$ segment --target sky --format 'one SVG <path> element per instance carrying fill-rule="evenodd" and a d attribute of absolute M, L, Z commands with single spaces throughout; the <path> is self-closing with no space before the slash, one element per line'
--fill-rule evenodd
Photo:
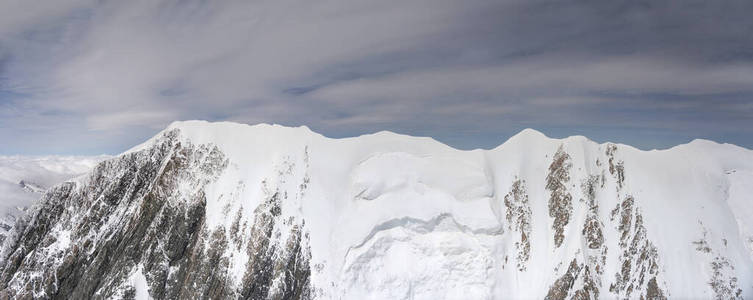
<path fill-rule="evenodd" d="M 306 126 L 329 137 L 348 137 L 385 130 L 433 138 L 460 149 L 493 148 L 524 128 L 533 128 L 553 137 L 584 135 L 596 141 L 626 143 L 642 149 L 664 149 L 699 138 L 753 147 L 753 1 L 663 1 L 313 0 L 143 0 L 121 1 L 95 0 L 0 0 L 0 154 L 117 154 L 149 138 L 175 120 L 195 119 Z"/>

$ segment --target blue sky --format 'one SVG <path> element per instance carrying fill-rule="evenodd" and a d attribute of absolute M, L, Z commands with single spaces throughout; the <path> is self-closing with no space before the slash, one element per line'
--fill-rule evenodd
<path fill-rule="evenodd" d="M 432 137 L 461 149 L 492 148 L 524 128 L 533 128 L 555 138 L 581 134 L 595 140 L 627 143 L 643 149 L 667 148 L 699 137 L 753 148 L 753 20 L 748 15 L 753 8 L 750 1 L 578 1 L 396 0 L 252 1 L 164 0 L 104 1 L 74 0 L 40 1 L 9 0 L 0 2 L 0 154 L 115 154 L 143 141 L 173 121 L 189 119 L 303 125 L 330 137 L 346 137 L 383 130 Z"/>

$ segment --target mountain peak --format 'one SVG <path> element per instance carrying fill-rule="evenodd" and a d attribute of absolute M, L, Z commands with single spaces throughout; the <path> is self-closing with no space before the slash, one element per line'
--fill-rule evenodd
<path fill-rule="evenodd" d="M 512 136 L 506 141 L 502 144 L 496 148 L 499 148 L 505 145 L 512 144 L 524 144 L 529 145 L 540 144 L 553 139 L 546 136 L 546 135 L 539 131 L 529 128 L 527 128 L 522 130 L 518 133 Z"/>
<path fill-rule="evenodd" d="M 328 139 L 305 128 L 265 124 L 249 125 L 228 122 L 178 121 L 135 151 L 101 164 L 83 179 L 58 186 L 49 191 L 18 231 L 11 231 L 0 256 L 0 297 L 15 298 L 128 298 L 141 294 L 159 299 L 194 298 L 308 299 L 313 294 L 326 299 L 399 298 L 565 298 L 572 295 L 594 298 L 694 298 L 707 296 L 724 299 L 751 298 L 753 289 L 737 282 L 752 282 L 753 226 L 749 217 L 753 177 L 750 151 L 741 154 L 702 147 L 661 151 L 640 151 L 632 148 L 599 145 L 582 136 L 554 139 L 532 129 L 525 129 L 494 150 L 459 151 L 429 139 L 384 132 L 343 139 Z M 701 147 L 709 142 L 695 141 Z"/>
<path fill-rule="evenodd" d="M 548 138 L 546 135 L 541 132 L 531 128 L 526 128 L 522 130 L 517 134 L 514 136 L 517 136 L 529 138 Z"/>
<path fill-rule="evenodd" d="M 288 126 L 278 124 L 260 123 L 252 125 L 243 123 L 231 122 L 227 121 L 213 122 L 202 120 L 187 120 L 183 121 L 173 121 L 165 130 L 179 129 L 184 132 L 187 133 L 206 131 L 218 131 L 232 133 L 238 133 L 239 131 L 250 130 L 271 132 L 278 131 L 297 131 L 306 134 L 312 133 L 314 132 L 304 125 L 296 127 Z"/>

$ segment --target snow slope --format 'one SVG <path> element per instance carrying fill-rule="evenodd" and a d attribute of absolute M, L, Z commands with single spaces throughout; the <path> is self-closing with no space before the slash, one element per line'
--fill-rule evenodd
<path fill-rule="evenodd" d="M 159 298 L 176 291 L 179 295 L 272 298 L 300 292 L 301 283 L 313 299 L 488 299 L 515 298 L 582 299 L 647 298 L 744 299 L 753 295 L 753 151 L 735 146 L 700 140 L 665 150 L 642 151 L 623 144 L 599 144 L 580 136 L 553 140 L 534 130 L 526 129 L 493 150 L 460 151 L 431 139 L 384 132 L 344 139 L 330 139 L 303 127 L 188 121 L 173 123 L 160 134 L 111 161 L 99 165 L 95 171 L 46 196 L 46 204 L 64 209 L 58 220 L 38 212 L 18 239 L 24 241 L 74 231 L 68 251 L 41 244 L 30 257 L 25 247 L 9 245 L 3 252 L 9 263 L 2 270 L 1 292 L 23 293 L 23 285 L 51 269 L 77 269 L 76 259 L 89 263 L 92 258 L 81 258 L 80 253 L 108 253 L 114 235 L 118 242 L 140 232 L 132 228 L 150 228 L 145 238 L 166 234 L 165 240 L 141 244 L 146 255 L 128 254 L 127 260 L 112 259 L 119 268 L 90 290 L 100 296 L 131 291 Z M 171 286 L 175 277 L 202 283 L 182 273 L 185 268 L 220 281 L 206 283 L 223 288 Z M 182 229 L 196 210 L 200 212 L 200 234 L 194 238 Z M 170 254 L 186 235 L 191 242 L 183 257 Z M 56 286 L 33 291 L 35 296 L 58 292 Z M 34 230 L 38 220 L 54 220 L 42 225 L 50 232 Z M 79 213 L 75 204 L 90 208 L 87 214 Z M 37 260 L 45 260 L 46 269 L 35 268 Z M 151 210 L 161 200 L 167 208 Z M 154 183 L 142 184 L 142 176 Z M 158 159 L 155 163 L 137 160 Z"/>
<path fill-rule="evenodd" d="M 110 156 L 101 156 L 0 156 L 0 244 L 4 238 L 6 233 L 15 222 L 16 218 L 40 198 L 47 188 L 71 178 L 83 174 L 88 171 L 97 163 Z"/>
<path fill-rule="evenodd" d="M 601 296 L 610 298 L 608 288 L 631 251 L 621 251 L 619 225 L 610 214 L 626 197 L 635 199 L 634 219 L 640 212 L 646 236 L 658 254 L 660 284 L 671 297 L 713 297 L 715 292 L 708 282 L 713 278 L 712 263 L 717 258 L 728 261 L 735 270 L 722 270 L 727 279 L 734 277 L 745 298 L 753 297 L 753 183 L 753 151 L 731 145 L 700 140 L 665 150 L 642 151 L 626 145 L 598 144 L 580 136 L 554 140 L 528 128 L 493 150 L 459 151 L 429 138 L 419 138 L 384 132 L 347 139 L 328 139 L 304 127 L 292 128 L 270 125 L 247 126 L 238 123 L 174 122 L 167 130 L 179 129 L 184 138 L 196 144 L 215 144 L 228 156 L 231 167 L 207 189 L 209 226 L 231 226 L 231 220 L 222 216 L 223 207 L 251 216 L 259 201 L 264 182 L 270 183 L 284 168 L 292 181 L 309 180 L 307 192 L 288 204 L 304 219 L 311 235 L 312 264 L 322 267 L 311 275 L 314 286 L 323 288 L 328 297 L 350 299 L 415 298 L 542 298 L 574 257 L 588 260 L 581 231 L 588 215 L 587 195 L 581 187 L 592 177 L 600 179 L 596 213 L 602 228 L 607 251 L 600 276 Z M 553 219 L 547 208 L 552 198 L 545 179 L 559 146 L 569 155 L 571 166 L 565 189 L 572 197 L 572 211 L 561 247 L 556 245 L 552 234 Z M 524 272 L 512 266 L 515 243 L 505 218 L 507 208 L 502 203 L 516 180 L 524 180 L 530 209 L 530 252 Z M 245 188 L 235 198 L 223 197 L 241 182 Z M 695 242 L 702 241 L 709 245 L 710 252 L 697 251 Z M 622 171 L 610 172 L 610 164 Z"/>

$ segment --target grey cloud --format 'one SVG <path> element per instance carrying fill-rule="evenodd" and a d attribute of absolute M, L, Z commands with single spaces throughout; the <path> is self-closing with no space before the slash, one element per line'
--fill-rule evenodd
<path fill-rule="evenodd" d="M 32 137 L 55 132 L 89 138 L 117 135 L 127 141 L 142 139 L 173 120 L 190 118 L 306 125 L 331 136 L 347 136 L 384 129 L 448 139 L 462 147 L 490 147 L 516 131 L 529 126 L 559 134 L 588 132 L 597 136 L 633 137 L 623 141 L 647 147 L 666 146 L 685 141 L 694 132 L 753 148 L 753 133 L 726 140 L 732 128 L 753 127 L 752 87 L 753 79 L 753 20 L 747 15 L 753 8 L 749 1 L 716 2 L 598 1 L 462 1 L 440 0 L 382 1 L 214 1 L 180 0 L 91 1 L 77 0 L 51 1 L 42 4 L 13 0 L 0 3 L 0 132 L 5 137 L 23 131 Z M 667 138 L 665 143 L 641 143 L 638 132 L 659 131 Z M 91 142 L 87 149 L 125 150 L 105 139 Z M 19 152 L 45 143 L 17 142 L 0 152 Z M 80 143 L 66 145 L 75 151 Z M 59 122 L 70 124 L 57 130 Z"/>

